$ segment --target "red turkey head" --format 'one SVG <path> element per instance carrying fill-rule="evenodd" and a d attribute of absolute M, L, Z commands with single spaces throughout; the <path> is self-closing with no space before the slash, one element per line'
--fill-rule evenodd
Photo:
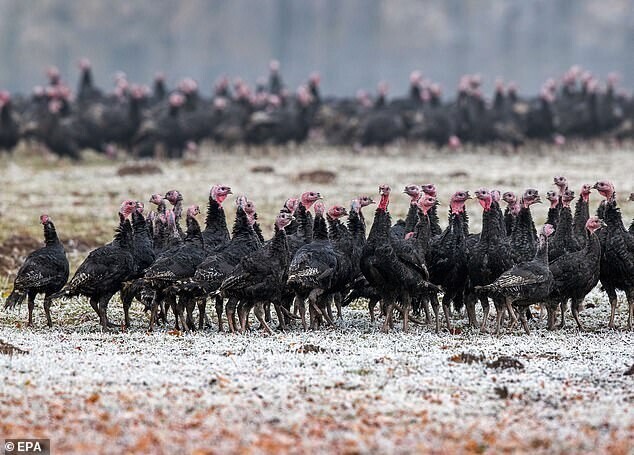
<path fill-rule="evenodd" d="M 174 205 L 178 202 L 183 200 L 182 195 L 179 191 L 175 190 L 169 190 L 165 195 L 165 199 L 166 199 L 173 205 Z"/>
<path fill-rule="evenodd" d="M 418 208 L 426 215 L 430 209 L 434 207 L 435 206 L 437 201 L 436 197 L 428 195 L 424 195 L 418 200 L 417 204 Z"/>
<path fill-rule="evenodd" d="M 213 101 L 214 109 L 218 111 L 221 111 L 225 109 L 227 105 L 227 101 L 226 98 L 222 97 L 215 97 Z"/>
<path fill-rule="evenodd" d="M 126 218 L 130 216 L 132 212 L 136 210 L 137 205 L 136 201 L 132 200 L 126 200 L 121 204 L 120 208 L 119 213 Z"/>
<path fill-rule="evenodd" d="M 422 191 L 421 185 L 411 184 L 405 187 L 403 192 L 409 196 L 410 196 L 412 205 L 413 203 L 414 205 L 419 198 Z"/>
<path fill-rule="evenodd" d="M 313 100 L 313 99 L 308 89 L 304 86 L 300 86 L 297 91 L 297 98 L 299 102 L 302 106 L 307 106 L 311 104 Z"/>
<path fill-rule="evenodd" d="M 501 193 L 500 191 L 496 189 L 492 189 L 491 192 L 492 200 L 499 203 L 499 202 L 501 199 Z"/>
<path fill-rule="evenodd" d="M 350 210 L 351 214 L 353 212 L 359 213 L 361 209 L 361 204 L 359 200 L 360 199 L 352 199 L 351 202 L 351 206 Z"/>
<path fill-rule="evenodd" d="M 493 203 L 492 197 L 488 189 L 484 188 L 481 188 L 477 190 L 476 189 L 475 194 L 478 201 L 485 211 L 489 211 L 491 207 L 492 201 Z"/>
<path fill-rule="evenodd" d="M 405 235 L 404 239 L 407 240 L 411 239 L 415 237 L 415 232 L 409 232 Z"/>
<path fill-rule="evenodd" d="M 309 82 L 312 86 L 316 87 L 320 85 L 320 82 L 321 78 L 319 72 L 312 72 L 309 77 Z"/>
<path fill-rule="evenodd" d="M 533 188 L 528 188 L 530 189 L 526 189 L 522 197 L 522 205 L 526 208 L 535 203 L 541 203 L 541 199 L 539 195 L 538 190 Z"/>
<path fill-rule="evenodd" d="M 184 101 L 184 97 L 181 95 L 177 93 L 173 93 L 169 98 L 169 103 L 171 107 L 179 107 L 183 105 Z"/>
<path fill-rule="evenodd" d="M 546 224 L 543 226 L 542 233 L 546 238 L 547 238 L 551 236 L 554 232 L 555 230 L 552 224 Z"/>
<path fill-rule="evenodd" d="M 464 212 L 465 204 L 467 200 L 471 199 L 469 192 L 465 190 L 461 190 L 454 193 L 450 199 L 450 208 L 452 213 L 460 213 Z"/>
<path fill-rule="evenodd" d="M 458 136 L 454 135 L 449 136 L 448 145 L 451 149 L 457 149 L 461 147 L 461 142 Z"/>
<path fill-rule="evenodd" d="M 319 192 L 307 191 L 302 194 L 300 200 L 302 204 L 306 209 L 307 210 L 309 210 L 314 203 L 322 198 L 321 194 Z"/>
<path fill-rule="evenodd" d="M 388 82 L 382 81 L 377 85 L 377 91 L 380 97 L 381 96 L 387 96 L 389 91 L 389 87 L 387 83 Z"/>
<path fill-rule="evenodd" d="M 559 197 L 555 191 L 554 190 L 550 190 L 546 192 L 546 197 L 550 202 L 550 208 L 554 209 L 555 208 L 556 208 L 559 202 Z"/>
<path fill-rule="evenodd" d="M 210 195 L 212 199 L 220 205 L 222 204 L 229 194 L 232 194 L 231 187 L 224 185 L 213 185 L 210 191 Z"/>
<path fill-rule="evenodd" d="M 139 201 L 136 201 L 136 207 L 135 209 L 138 214 L 142 214 L 144 210 L 144 206 L 143 202 Z"/>
<path fill-rule="evenodd" d="M 630 193 L 629 200 L 630 201 L 634 201 L 634 192 L 632 193 Z"/>
<path fill-rule="evenodd" d="M 613 198 L 615 189 L 613 184 L 607 180 L 602 180 L 596 182 L 593 188 L 598 190 L 599 193 L 607 200 Z"/>
<path fill-rule="evenodd" d="M 192 205 L 188 207 L 187 212 L 187 217 L 192 218 L 193 218 L 200 214 L 200 207 L 197 205 Z"/>
<path fill-rule="evenodd" d="M 78 65 L 80 69 L 80 70 L 84 71 L 90 69 L 91 67 L 91 63 L 89 59 L 84 57 L 79 60 Z"/>
<path fill-rule="evenodd" d="M 431 183 L 427 184 L 425 184 L 420 187 L 425 194 L 436 197 L 437 195 L 437 189 L 435 185 Z"/>
<path fill-rule="evenodd" d="M 153 193 L 151 197 L 149 201 L 149 202 L 158 206 L 159 205 L 162 203 L 163 197 L 160 193 Z"/>
<path fill-rule="evenodd" d="M 314 209 L 316 216 L 323 216 L 323 215 L 325 211 L 325 206 L 323 202 L 322 201 L 318 201 L 314 203 Z"/>
<path fill-rule="evenodd" d="M 276 216 L 276 219 L 275 224 L 278 229 L 282 230 L 291 223 L 294 219 L 293 215 L 287 212 L 283 211 Z"/>
<path fill-rule="evenodd" d="M 276 73 L 279 71 L 280 67 L 280 62 L 277 60 L 271 60 L 269 63 L 269 69 L 272 73 Z"/>
<path fill-rule="evenodd" d="M 592 234 L 599 229 L 606 226 L 605 222 L 595 216 L 592 216 L 586 221 L 585 228 Z"/>
<path fill-rule="evenodd" d="M 333 219 L 338 219 L 342 217 L 347 215 L 347 211 L 344 206 L 338 205 L 333 205 L 328 211 L 328 216 Z"/>
<path fill-rule="evenodd" d="M 386 184 L 383 184 L 379 186 L 379 193 L 381 197 L 380 200 L 379 205 L 376 210 L 379 210 L 386 211 L 389 204 L 389 198 L 391 191 L 391 190 L 390 186 Z"/>
<path fill-rule="evenodd" d="M 580 194 L 583 199 L 585 202 L 589 202 L 589 197 L 591 193 L 592 187 L 592 185 L 588 184 L 583 184 L 581 188 Z"/>
<path fill-rule="evenodd" d="M 555 176 L 553 180 L 554 180 L 554 184 L 559 188 L 560 195 L 562 195 L 566 188 L 567 190 L 568 184 L 566 177 L 562 176 Z"/>
<path fill-rule="evenodd" d="M 243 206 L 244 211 L 249 215 L 254 215 L 256 212 L 256 206 L 254 202 L 249 200 L 247 200 Z"/>
<path fill-rule="evenodd" d="M 414 86 L 420 84 L 422 78 L 422 74 L 419 70 L 415 70 L 411 72 L 409 77 L 410 85 Z"/>
<path fill-rule="evenodd" d="M 299 200 L 296 198 L 290 198 L 286 200 L 284 204 L 284 208 L 288 210 L 291 214 L 295 212 L 299 205 Z"/>
<path fill-rule="evenodd" d="M 47 78 L 48 78 L 51 85 L 56 85 L 59 83 L 60 79 L 60 73 L 59 69 L 55 66 L 51 66 L 47 69 L 46 74 Z"/>
<path fill-rule="evenodd" d="M 50 220 L 49 216 L 46 214 L 42 214 L 40 217 L 40 221 L 42 225 L 47 224 Z"/>
<path fill-rule="evenodd" d="M 571 202 L 574 200 L 575 194 L 574 196 L 574 191 L 567 189 L 563 192 L 562 199 L 562 203 L 564 207 L 569 207 Z"/>
<path fill-rule="evenodd" d="M 510 191 L 506 191 L 508 192 L 503 193 L 502 198 L 509 206 L 516 204 L 517 200 L 517 197 L 514 192 Z"/>

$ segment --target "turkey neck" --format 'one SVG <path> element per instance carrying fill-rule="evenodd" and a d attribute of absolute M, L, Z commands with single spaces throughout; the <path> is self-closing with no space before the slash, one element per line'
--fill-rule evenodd
<path fill-rule="evenodd" d="M 415 228 L 419 219 L 420 211 L 415 202 L 409 204 L 410 205 L 405 221 L 405 232 L 409 232 L 414 231 Z"/>
<path fill-rule="evenodd" d="M 120 214 L 120 222 L 115 235 L 112 243 L 120 247 L 124 248 L 128 248 L 132 246 L 133 240 L 133 232 L 131 223 L 124 216 Z"/>
<path fill-rule="evenodd" d="M 364 222 L 362 218 L 361 211 L 357 212 L 357 211 L 351 209 L 347 224 L 348 229 L 352 236 L 356 245 L 361 247 L 365 241 L 365 226 Z"/>
<path fill-rule="evenodd" d="M 418 221 L 415 227 L 415 244 L 424 251 L 426 251 L 428 246 L 431 235 L 431 226 L 430 221 L 428 215 L 421 211 Z"/>
<path fill-rule="evenodd" d="M 480 237 L 480 241 L 484 241 L 488 242 L 492 241 L 496 241 L 502 236 L 502 232 L 500 230 L 500 224 L 498 221 L 495 211 L 492 208 L 488 210 L 484 210 L 483 217 L 483 226 L 482 231 Z"/>
<path fill-rule="evenodd" d="M 313 240 L 328 240 L 328 231 L 325 219 L 324 219 L 323 215 L 319 214 L 315 216 L 313 231 Z"/>
<path fill-rule="evenodd" d="M 295 212 L 295 217 L 298 222 L 297 233 L 308 244 L 313 238 L 313 223 L 312 216 L 306 208 L 303 203 L 300 203 Z"/>
<path fill-rule="evenodd" d="M 570 238 L 572 234 L 572 215 L 571 211 L 569 207 L 562 207 L 559 220 L 558 226 L 554 234 L 553 239 L 559 241 L 565 240 Z"/>
<path fill-rule="evenodd" d="M 604 215 L 605 219 L 605 223 L 608 225 L 607 229 L 612 232 L 619 231 L 626 232 L 624 224 L 622 218 L 620 210 L 617 205 L 615 200 L 613 201 L 606 202 Z"/>
<path fill-rule="evenodd" d="M 271 249 L 274 254 L 278 256 L 280 260 L 288 261 L 288 246 L 286 233 L 284 228 L 279 228 L 276 223 L 274 230 L 274 236 L 271 243 Z"/>
<path fill-rule="evenodd" d="M 537 237 L 536 231 L 532 217 L 530 206 L 526 207 L 522 207 L 519 213 L 515 224 L 515 228 L 514 232 L 519 229 L 523 229 L 527 233 L 528 233 L 534 241 Z"/>
<path fill-rule="evenodd" d="M 574 224 L 574 230 L 577 235 L 581 236 L 585 236 L 586 234 L 585 224 L 589 218 L 589 204 L 585 199 L 584 201 L 583 195 L 580 195 L 575 205 Z"/>
<path fill-rule="evenodd" d="M 339 219 L 334 219 L 327 214 L 327 220 L 329 229 L 328 229 L 330 241 L 338 242 L 346 239 L 347 234 L 349 234 L 348 230 L 347 230 Z"/>
<path fill-rule="evenodd" d="M 440 202 L 436 202 L 432 208 L 428 211 L 428 215 L 430 222 L 431 235 L 439 235 L 442 231 L 439 221 L 439 217 L 437 211 L 438 206 Z"/>
<path fill-rule="evenodd" d="M 210 232 L 219 232 L 226 233 L 227 239 L 229 236 L 228 228 L 227 226 L 225 213 L 223 208 L 211 195 L 209 198 L 207 213 L 205 223 L 205 231 Z"/>
<path fill-rule="evenodd" d="M 249 226 L 247 215 L 242 207 L 238 207 L 236 211 L 236 216 L 232 230 L 232 238 L 249 236 L 253 230 Z"/>
<path fill-rule="evenodd" d="M 61 245 L 54 225 L 50 220 L 44 224 L 44 233 L 45 245 L 49 246 L 58 244 Z"/>
<path fill-rule="evenodd" d="M 146 221 L 144 217 L 141 213 L 134 212 L 132 216 L 133 221 L 132 223 L 135 243 L 140 240 L 146 240 L 144 239 L 150 240 L 150 233 Z"/>
<path fill-rule="evenodd" d="M 197 242 L 204 246 L 203 241 L 201 230 L 199 224 L 195 218 L 188 216 L 186 221 L 187 225 L 187 230 L 186 234 L 185 241 L 190 243 L 193 242 Z"/>

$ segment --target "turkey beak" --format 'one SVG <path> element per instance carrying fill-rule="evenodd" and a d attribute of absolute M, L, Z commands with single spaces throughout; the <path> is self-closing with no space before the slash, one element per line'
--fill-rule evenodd
<path fill-rule="evenodd" d="M 375 204 L 376 202 L 374 200 L 370 199 L 369 202 L 369 204 Z"/>
<path fill-rule="evenodd" d="M 319 200 L 323 199 L 322 195 L 319 193 L 315 194 L 317 195 L 317 197 Z"/>
<path fill-rule="evenodd" d="M 601 227 L 607 227 L 607 224 L 602 220 L 600 220 L 600 223 Z"/>
<path fill-rule="evenodd" d="M 593 186 L 592 188 L 594 189 L 598 189 L 599 182 L 596 182 Z"/>
<path fill-rule="evenodd" d="M 541 197 L 539 195 L 537 196 L 536 197 L 534 201 L 536 203 L 542 203 Z"/>

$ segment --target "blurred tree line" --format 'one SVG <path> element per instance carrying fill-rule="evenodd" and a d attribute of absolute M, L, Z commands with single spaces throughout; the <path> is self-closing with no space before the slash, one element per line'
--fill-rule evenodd
<path fill-rule="evenodd" d="M 282 73 L 289 86 L 296 87 L 313 69 L 321 72 L 326 93 L 352 94 L 359 88 L 374 89 L 378 80 L 387 80 L 395 94 L 405 90 L 409 71 L 417 68 L 452 91 L 460 75 L 465 72 L 479 72 L 484 76 L 489 90 L 496 76 L 517 81 L 522 90 L 534 93 L 545 78 L 559 74 L 575 62 L 601 75 L 614 70 L 622 73 L 625 85 L 631 86 L 634 79 L 634 0 L 337 0 L 108 0 L 0 0 L 0 88 L 25 91 L 42 82 L 45 66 L 57 64 L 68 81 L 75 84 L 77 58 L 85 56 L 92 60 L 98 85 L 110 87 L 114 72 L 123 69 L 133 81 L 150 82 L 155 71 L 164 70 L 172 82 L 187 75 L 196 78 L 207 93 L 218 75 L 240 76 L 252 82 L 259 76 L 266 75 L 268 59 L 277 58 L 282 62 Z"/>

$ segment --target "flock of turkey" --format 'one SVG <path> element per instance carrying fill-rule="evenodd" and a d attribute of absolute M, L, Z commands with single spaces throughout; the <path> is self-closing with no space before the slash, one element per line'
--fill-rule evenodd
<path fill-rule="evenodd" d="M 232 83 L 225 77 L 219 79 L 210 98 L 201 95 L 197 82 L 189 78 L 182 80 L 174 90 L 168 89 L 163 75 L 157 75 L 152 88 L 130 83 L 124 73 L 116 74 L 114 91 L 107 93 L 95 86 L 89 60 L 80 61 L 81 74 L 77 91 L 74 95 L 55 68 L 49 68 L 47 85 L 35 87 L 31 96 L 12 95 L 5 91 L 0 92 L 0 150 L 12 150 L 22 139 L 42 144 L 54 154 L 78 160 L 82 149 L 91 149 L 111 156 L 121 149 L 136 157 L 164 156 L 177 159 L 187 150 L 195 150 L 202 141 L 211 140 L 222 145 L 245 144 L 249 145 L 301 143 L 312 137 L 334 145 L 381 146 L 396 140 L 425 141 L 442 146 L 459 147 L 463 142 L 476 144 L 499 142 L 519 146 L 527 140 L 534 139 L 561 144 L 568 138 L 604 137 L 616 140 L 634 137 L 634 97 L 617 89 L 617 76 L 609 75 L 604 85 L 590 73 L 575 65 L 558 81 L 548 79 L 537 97 L 521 98 L 514 83 L 497 82 L 492 101 L 484 98 L 480 75 L 462 76 L 454 101 L 443 101 L 441 86 L 423 77 L 420 72 L 412 72 L 408 93 L 405 97 L 388 99 L 388 86 L 381 82 L 375 97 L 361 90 L 355 97 L 321 97 L 319 74 L 314 74 L 293 95 L 283 85 L 278 62 L 271 62 L 269 79 L 260 79 L 253 90 L 244 80 L 238 78 Z"/>
<path fill-rule="evenodd" d="M 466 205 L 473 198 L 467 190 L 455 191 L 449 201 L 448 227 L 441 231 L 438 216 L 437 188 L 432 184 L 405 186 L 404 191 L 410 201 L 407 217 L 392 224 L 389 208 L 392 188 L 381 184 L 372 226 L 367 236 L 363 209 L 376 203 L 370 196 L 355 197 L 348 207 L 333 205 L 326 209 L 319 192 L 308 191 L 286 200 L 275 219 L 273 238 L 264 240 L 254 202 L 243 195 L 236 199 L 235 218 L 230 234 L 223 204 L 233 191 L 228 185 L 211 186 L 204 228 L 198 223 L 199 206 L 184 207 L 182 194 L 175 190 L 152 195 L 149 202 L 156 207 L 145 216 L 143 202 L 128 199 L 120 205 L 118 226 L 113 241 L 90 252 L 68 283 L 69 265 L 50 216 L 41 215 L 46 246 L 30 254 L 19 271 L 4 308 L 14 308 L 27 298 L 29 327 L 32 323 L 36 295 L 43 293 L 47 324 L 52 325 L 50 306 L 54 299 L 87 296 L 104 331 L 117 326 L 108 319 L 108 303 L 119 291 L 125 315 L 121 328 L 130 328 L 129 308 L 136 299 L 150 314 L 149 331 L 158 323 L 167 324 L 170 310 L 177 330 L 201 330 L 209 326 L 205 303 L 214 301 L 219 330 L 223 332 L 225 319 L 231 333 L 248 330 L 251 309 L 263 330 L 271 333 L 271 304 L 275 310 L 281 331 L 300 320 L 304 330 L 336 325 L 332 305 L 341 319 L 342 308 L 359 298 L 368 299 L 371 321 L 375 321 L 375 307 L 379 302 L 384 332 L 393 328 L 394 315 L 400 316 L 405 332 L 410 323 L 431 324 L 439 331 L 441 306 L 447 328 L 451 331 L 451 313 L 465 310 L 470 325 L 488 331 L 490 298 L 496 309 L 495 333 L 499 333 L 504 320 L 511 329 L 519 320 L 529 334 L 530 305 L 538 304 L 548 312 L 548 329 L 554 329 L 558 313 L 563 328 L 568 301 L 579 330 L 584 330 L 579 316 L 585 297 L 600 281 L 609 298 L 611 309 L 609 327 L 614 329 L 618 290 L 625 291 L 629 305 L 628 328 L 632 329 L 634 314 L 634 221 L 627 231 L 622 219 L 613 184 L 606 180 L 583 185 L 572 210 L 575 195 L 564 176 L 554 178 L 556 189 L 545 194 L 550 204 L 546 225 L 537 233 L 530 208 L 542 199 L 537 189 L 529 188 L 519 195 L 480 188 L 474 194 L 483 211 L 481 234 L 471 234 Z M 593 187 L 603 196 L 594 216 L 590 216 L 590 197 Z M 478 299 L 484 312 L 479 322 L 475 310 Z M 186 228 L 180 227 L 184 210 Z"/>

